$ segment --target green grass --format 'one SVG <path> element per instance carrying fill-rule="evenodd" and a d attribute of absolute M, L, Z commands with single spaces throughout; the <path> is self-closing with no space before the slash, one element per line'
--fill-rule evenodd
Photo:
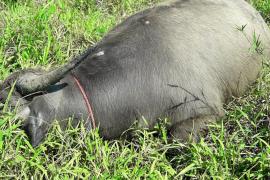
<path fill-rule="evenodd" d="M 142 178 L 157 179 L 179 179 L 189 177 L 211 179 L 265 179 L 270 176 L 270 112 L 269 108 L 270 94 L 270 64 L 266 62 L 257 84 L 242 98 L 236 99 L 226 107 L 226 116 L 217 124 L 210 126 L 209 131 L 203 140 L 198 143 L 180 144 L 176 142 L 168 143 L 165 128 L 161 125 L 153 132 L 145 130 L 137 131 L 136 136 L 132 141 L 121 139 L 113 141 L 105 141 L 100 137 L 97 130 L 87 134 L 82 126 L 71 128 L 64 132 L 55 124 L 45 141 L 36 149 L 31 147 L 24 132 L 18 129 L 22 122 L 13 120 L 14 114 L 8 112 L 0 116 L 0 178 L 39 179 L 45 178 L 66 179 L 84 178 L 101 179 L 138 179 Z M 38 66 L 49 67 L 65 63 L 80 52 L 96 42 L 110 29 L 124 18 L 136 11 L 157 2 L 159 0 L 108 0 L 104 1 L 86 0 L 62 0 L 36 1 L 32 0 L 18 1 L 5 0 L 0 2 L 0 76 L 2 80 L 12 72 L 18 69 Z M 253 4 L 263 15 L 269 23 L 270 5 L 269 0 L 253 0 Z"/>
<path fill-rule="evenodd" d="M 270 18 L 270 0 L 251 0 L 252 5 L 257 8 L 265 19 L 269 24 Z"/>

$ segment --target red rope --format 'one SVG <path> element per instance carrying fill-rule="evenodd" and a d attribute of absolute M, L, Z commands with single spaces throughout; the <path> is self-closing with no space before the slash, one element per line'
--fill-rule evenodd
<path fill-rule="evenodd" d="M 93 128 L 95 129 L 96 127 L 94 116 L 91 105 L 89 101 L 89 99 L 84 89 L 78 79 L 77 79 L 75 75 L 73 75 L 73 77 L 83 97 L 89 114 L 88 118 L 90 116 L 92 123 Z"/>

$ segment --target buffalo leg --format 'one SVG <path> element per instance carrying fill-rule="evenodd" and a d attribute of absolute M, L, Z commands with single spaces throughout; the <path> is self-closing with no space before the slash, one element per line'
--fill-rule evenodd
<path fill-rule="evenodd" d="M 178 123 L 172 126 L 170 133 L 171 134 L 173 138 L 177 139 L 183 142 L 188 142 L 189 140 L 198 141 L 200 136 L 200 133 L 201 131 L 206 129 L 208 124 L 215 121 L 217 117 L 213 116 L 203 116 L 205 117 L 200 117 L 186 120 Z"/>

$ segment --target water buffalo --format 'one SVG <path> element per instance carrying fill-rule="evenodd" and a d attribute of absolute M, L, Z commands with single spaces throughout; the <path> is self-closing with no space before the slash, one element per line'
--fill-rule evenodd
<path fill-rule="evenodd" d="M 153 128 L 159 119 L 166 117 L 170 120 L 168 130 L 172 136 L 186 141 L 191 133 L 196 138 L 198 133 L 208 122 L 212 122 L 224 115 L 223 106 L 232 96 L 240 96 L 257 77 L 261 68 L 263 56 L 269 55 L 270 37 L 270 30 L 258 12 L 243 0 L 175 0 L 162 3 L 133 15 L 128 18 L 111 30 L 102 40 L 66 65 L 51 71 L 43 71 L 39 69 L 28 69 L 16 72 L 10 75 L 1 85 L 1 102 L 6 102 L 10 89 L 14 89 L 12 96 L 8 101 L 11 106 L 18 105 L 18 116 L 25 119 L 24 128 L 30 139 L 33 146 L 37 146 L 44 138 L 53 121 L 58 120 L 63 128 L 67 125 L 66 119 L 73 117 L 74 126 L 83 119 L 86 126 L 90 129 L 98 126 L 100 130 L 100 135 L 106 139 L 112 139 L 118 137 L 135 122 L 141 127 Z"/>

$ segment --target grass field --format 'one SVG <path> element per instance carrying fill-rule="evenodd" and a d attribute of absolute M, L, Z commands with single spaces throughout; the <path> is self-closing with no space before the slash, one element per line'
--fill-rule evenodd
<path fill-rule="evenodd" d="M 270 178 L 270 83 L 270 63 L 266 59 L 262 73 L 258 81 L 244 97 L 236 99 L 226 107 L 226 116 L 218 123 L 209 127 L 209 131 L 205 138 L 198 143 L 181 144 L 176 142 L 172 143 L 167 143 L 166 131 L 163 126 L 156 127 L 156 133 L 145 130 L 137 131 L 136 136 L 131 142 L 123 139 L 112 141 L 104 141 L 98 134 L 97 130 L 87 134 L 83 127 L 71 128 L 64 132 L 56 124 L 51 130 L 44 143 L 35 149 L 31 147 L 24 132 L 19 129 L 21 122 L 13 120 L 14 114 L 8 111 L 0 115 L 0 179 L 31 179 L 48 179 L 52 178 L 59 179 L 75 179 L 79 178 L 102 179 L 138 179 L 142 178 L 157 179 L 178 179 L 191 177 L 197 179 L 252 179 L 256 178 L 263 179 Z M 1 0 L 0 4 L 0 79 L 4 79 L 12 72 L 18 69 L 32 67 L 41 67 L 49 68 L 53 66 L 63 64 L 82 51 L 102 38 L 105 33 L 124 18 L 136 11 L 152 5 L 159 0 L 70 0 Z M 265 19 L 270 23 L 270 0 L 253 0 L 252 4 L 260 11 Z"/>

